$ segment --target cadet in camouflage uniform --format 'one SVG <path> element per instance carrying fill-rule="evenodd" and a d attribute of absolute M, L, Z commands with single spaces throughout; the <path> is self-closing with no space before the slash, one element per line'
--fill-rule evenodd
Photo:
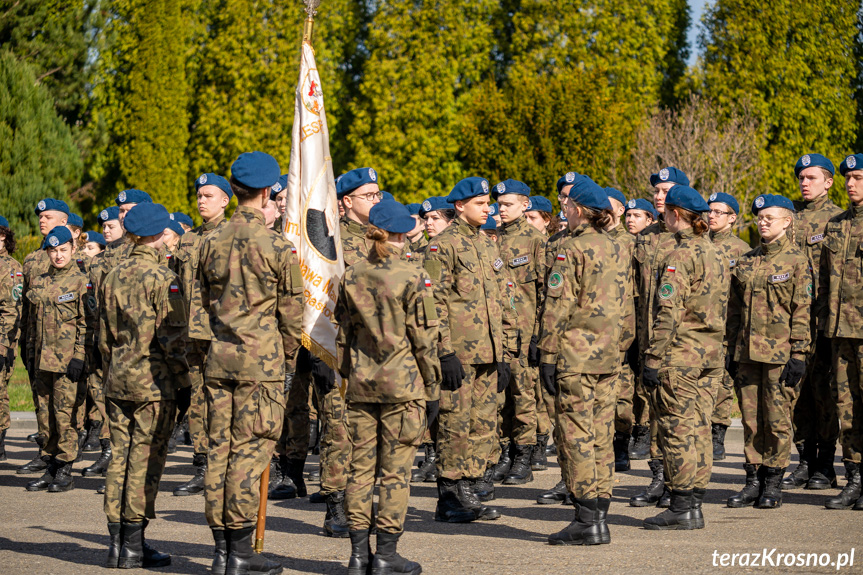
<path fill-rule="evenodd" d="M 794 206 L 786 197 L 764 194 L 755 199 L 752 210 L 757 216 L 761 245 L 737 260 L 732 277 L 727 329 L 728 347 L 728 371 L 734 376 L 744 431 L 746 483 L 742 491 L 728 500 L 728 507 L 742 507 L 754 504 L 759 508 L 773 508 L 781 505 L 781 478 L 790 461 L 791 429 L 791 406 L 798 386 L 805 372 L 805 361 L 810 348 L 810 304 L 813 289 L 807 259 L 788 232 L 793 227 Z"/>
<path fill-rule="evenodd" d="M 75 428 L 74 415 L 79 382 L 84 372 L 85 346 L 88 328 L 92 323 L 87 316 L 91 312 L 86 305 L 87 279 L 78 269 L 74 262 L 74 246 L 71 232 L 63 225 L 50 230 L 43 244 L 51 263 L 50 269 L 32 280 L 25 295 L 30 306 L 27 348 L 28 372 L 35 384 L 39 401 L 40 417 L 48 419 L 44 446 L 47 468 L 43 476 L 26 484 L 28 491 L 67 491 L 75 487 L 71 475 L 73 463 L 78 455 L 78 435 Z"/>
<path fill-rule="evenodd" d="M 708 226 L 703 216 L 710 208 L 697 191 L 687 186 L 676 185 L 670 189 L 665 199 L 665 222 L 676 244 L 663 258 L 653 305 L 651 338 L 645 352 L 642 381 L 654 394 L 655 419 L 658 425 L 658 442 L 663 454 L 665 482 L 671 493 L 670 508 L 644 522 L 645 529 L 697 529 L 705 527 L 701 507 L 712 472 L 712 443 L 710 433 L 710 419 L 714 408 L 715 392 L 723 373 L 725 325 L 728 295 L 727 287 L 729 270 L 717 253 L 707 234 Z"/>
<path fill-rule="evenodd" d="M 419 214 L 422 206 L 418 203 L 413 203 L 405 205 L 415 222 L 415 227 L 407 235 L 407 241 L 403 249 L 410 254 L 422 253 L 428 245 L 428 241 L 424 233 L 425 223 L 423 219 Z"/>
<path fill-rule="evenodd" d="M 574 497 L 575 517 L 571 524 L 548 538 L 551 545 L 593 545 L 611 543 L 606 520 L 613 484 L 613 423 L 620 358 L 618 352 L 629 278 L 624 249 L 603 231 L 612 221 L 611 205 L 604 190 L 587 177 L 579 177 L 571 188 L 566 206 L 568 223 L 573 231 L 560 246 L 550 273 L 538 344 L 543 385 L 555 399 L 557 422 L 555 441 L 562 456 L 561 473 L 569 491 Z"/>
<path fill-rule="evenodd" d="M 193 478 L 173 491 L 174 496 L 185 496 L 203 492 L 207 461 L 208 442 L 207 423 L 207 403 L 204 391 L 204 379 L 205 361 L 212 335 L 207 314 L 201 305 L 198 277 L 199 259 L 201 245 L 206 238 L 220 231 L 225 225 L 224 211 L 233 196 L 229 183 L 224 177 L 211 173 L 204 173 L 195 180 L 197 207 L 204 224 L 183 235 L 172 261 L 172 269 L 179 276 L 187 310 L 188 330 L 186 341 L 186 357 L 189 367 L 191 387 L 178 397 L 178 411 L 185 413 L 188 409 L 188 426 L 193 446 L 193 464 L 195 471 Z M 182 420 L 183 415 L 178 413 L 177 421 Z"/>
<path fill-rule="evenodd" d="M 204 372 L 207 402 L 209 443 L 207 472 L 205 479 L 205 512 L 216 544 L 213 571 L 281 573 L 281 566 L 252 551 L 252 540 L 259 503 L 259 485 L 262 472 L 271 460 L 284 420 L 286 367 L 292 368 L 301 341 L 302 301 L 303 284 L 295 284 L 297 259 L 291 242 L 265 228 L 262 210 L 269 200 L 270 187 L 279 179 L 280 168 L 273 156 L 260 152 L 242 153 L 232 165 L 231 187 L 239 202 L 237 209 L 221 230 L 207 237 L 201 247 L 199 269 L 201 305 L 208 312 L 212 338 Z"/>
<path fill-rule="evenodd" d="M 749 245 L 732 233 L 732 229 L 737 219 L 739 212 L 739 204 L 733 196 L 720 192 L 712 194 L 708 199 L 710 238 L 719 255 L 725 259 L 728 269 L 732 271 L 740 257 L 745 253 L 750 251 Z M 722 374 L 721 384 L 717 390 L 715 406 L 711 421 L 712 425 L 713 455 L 714 460 L 723 460 L 725 456 L 724 442 L 726 431 L 731 423 L 731 411 L 733 404 L 733 379 L 727 371 Z M 725 287 L 730 289 L 730 284 Z M 728 278 L 730 282 L 730 273 Z"/>
<path fill-rule="evenodd" d="M 504 341 L 499 274 L 506 274 L 505 266 L 494 243 L 480 233 L 479 228 L 487 220 L 489 187 L 485 178 L 471 177 L 457 183 L 446 200 L 456 208 L 457 219 L 431 242 L 425 254 L 424 266 L 431 277 L 440 324 L 437 351 L 441 364 L 442 377 L 438 437 L 438 498 L 435 520 L 451 522 L 498 519 L 500 514 L 498 510 L 483 505 L 473 491 L 473 485 L 482 478 L 491 456 L 496 428 L 497 392 L 502 383 L 508 384 L 509 368 L 503 357 Z"/>
<path fill-rule="evenodd" d="M 825 336 L 831 338 L 833 353 L 834 396 L 837 401 L 840 431 L 839 437 L 847 482 L 841 493 L 825 502 L 827 508 L 863 510 L 863 497 L 861 491 L 861 455 L 863 451 L 863 284 L 860 277 L 863 272 L 863 182 L 863 154 L 847 156 L 838 169 L 846 180 L 845 185 L 851 205 L 848 210 L 832 218 L 827 225 L 821 260 L 819 296 L 813 311 Z"/>
<path fill-rule="evenodd" d="M 0 461 L 6 461 L 5 435 L 11 424 L 8 391 L 8 383 L 14 368 L 15 348 L 17 344 L 21 309 L 23 275 L 20 264 L 11 255 L 15 250 L 16 243 L 14 233 L 10 228 L 8 220 L 0 215 L 0 367 L 0 417 Z"/>
<path fill-rule="evenodd" d="M 337 341 L 340 373 L 347 381 L 346 396 L 348 429 L 352 447 L 346 495 L 346 503 L 352 547 L 348 573 L 365 575 L 371 562 L 371 569 L 399 573 L 421 573 L 420 565 L 407 561 L 396 553 L 397 542 L 403 532 L 408 506 L 410 469 L 413 455 L 429 422 L 438 412 L 440 367 L 437 355 L 438 322 L 433 295 L 432 282 L 422 268 L 399 257 L 408 233 L 415 225 L 415 220 L 404 206 L 394 201 L 384 201 L 372 207 L 367 237 L 374 242 L 370 258 L 347 269 L 340 285 L 336 317 L 340 327 Z M 377 552 L 372 559 L 369 541 L 377 467 L 380 471 L 379 503 L 376 516 Z"/>
<path fill-rule="evenodd" d="M 826 489 L 837 486 L 834 461 L 839 429 L 836 401 L 831 391 L 833 361 L 830 341 L 823 332 L 823 326 L 816 326 L 814 315 L 811 324 L 813 346 L 807 359 L 807 373 L 800 388 L 798 397 L 792 401 L 794 436 L 794 442 L 800 456 L 800 464 L 781 484 L 785 490 L 804 486 L 809 489 Z M 795 175 L 798 179 L 803 200 L 796 203 L 795 233 L 797 243 L 807 258 L 816 291 L 813 297 L 818 298 L 819 270 L 827 223 L 831 219 L 843 211 L 829 199 L 828 193 L 833 184 L 834 166 L 829 159 L 819 154 L 808 154 L 801 157 L 795 165 Z"/>

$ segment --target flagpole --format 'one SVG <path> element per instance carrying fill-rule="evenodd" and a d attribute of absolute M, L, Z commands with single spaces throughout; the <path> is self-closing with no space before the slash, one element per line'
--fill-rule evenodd
<path fill-rule="evenodd" d="M 305 21 L 303 39 L 304 42 L 312 43 L 312 36 L 314 24 L 314 18 L 320 5 L 323 0 L 303 0 L 305 5 L 305 10 L 307 14 L 307 17 Z"/>

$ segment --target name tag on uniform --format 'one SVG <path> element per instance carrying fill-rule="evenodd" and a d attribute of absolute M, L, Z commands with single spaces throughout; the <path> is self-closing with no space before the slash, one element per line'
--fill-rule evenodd
<path fill-rule="evenodd" d="M 71 293 L 64 294 L 58 297 L 58 301 L 59 303 L 63 303 L 71 301 L 75 299 L 75 294 L 70 292 Z"/>
<path fill-rule="evenodd" d="M 493 268 L 497 271 L 498 271 L 503 267 L 504 263 L 500 258 L 497 258 L 493 264 Z"/>
<path fill-rule="evenodd" d="M 772 275 L 769 282 L 773 283 L 778 283 L 783 282 L 789 279 L 790 279 L 790 273 L 787 273 L 783 274 Z"/>
<path fill-rule="evenodd" d="M 809 244 L 812 244 L 817 243 L 823 241 L 825 235 L 826 234 L 822 233 L 810 237 L 808 241 Z"/>
<path fill-rule="evenodd" d="M 527 256 L 522 256 L 511 260 L 510 265 L 514 267 L 529 263 L 529 256 L 525 255 Z"/>

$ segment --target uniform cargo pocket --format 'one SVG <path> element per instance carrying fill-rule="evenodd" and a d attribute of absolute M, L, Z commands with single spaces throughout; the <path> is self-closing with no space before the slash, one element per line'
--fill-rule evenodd
<path fill-rule="evenodd" d="M 71 322 L 75 320 L 78 314 L 77 298 L 71 301 L 57 305 L 58 315 L 61 321 L 66 322 Z"/>
<path fill-rule="evenodd" d="M 427 426 L 427 419 L 424 401 L 415 400 L 406 403 L 406 408 L 402 416 L 398 439 L 399 443 L 416 447 L 420 445 L 421 440 Z"/>
<path fill-rule="evenodd" d="M 285 402 L 283 387 L 282 383 L 269 382 L 261 384 L 257 410 L 253 428 L 253 433 L 256 437 L 279 441 L 281 434 L 284 420 Z"/>

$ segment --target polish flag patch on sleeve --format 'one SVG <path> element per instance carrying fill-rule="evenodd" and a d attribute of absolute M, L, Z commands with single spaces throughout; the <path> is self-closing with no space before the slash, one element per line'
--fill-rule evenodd
<path fill-rule="evenodd" d="M 93 284 L 88 282 L 86 285 L 86 289 L 91 290 L 93 289 Z"/>
<path fill-rule="evenodd" d="M 432 287 L 432 281 L 429 279 L 425 279 L 424 281 L 425 287 Z"/>
<path fill-rule="evenodd" d="M 296 255 L 297 251 L 296 247 L 291 246 L 293 247 L 291 247 L 292 254 Z"/>
<path fill-rule="evenodd" d="M 171 293 L 178 293 L 179 291 L 178 285 L 172 284 L 169 289 Z"/>
<path fill-rule="evenodd" d="M 558 254 L 556 259 L 558 260 L 556 261 L 565 261 L 566 259 L 566 258 L 565 254 Z"/>
<path fill-rule="evenodd" d="M 430 246 L 429 249 L 430 252 L 438 252 L 438 246 L 434 245 L 435 246 Z"/>
<path fill-rule="evenodd" d="M 666 271 L 667 272 L 671 273 L 675 273 L 676 271 L 676 266 L 667 266 Z"/>

